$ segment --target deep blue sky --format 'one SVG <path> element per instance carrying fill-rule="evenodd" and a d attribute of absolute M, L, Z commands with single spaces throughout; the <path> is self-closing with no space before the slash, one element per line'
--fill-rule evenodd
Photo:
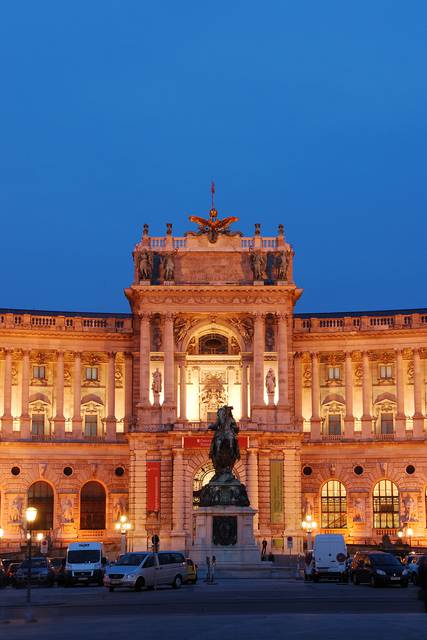
<path fill-rule="evenodd" d="M 128 311 L 123 289 L 132 278 L 131 251 L 146 221 L 153 235 L 163 235 L 166 221 L 173 222 L 176 236 L 191 227 L 185 216 L 208 212 L 210 179 L 217 182 L 217 206 L 221 215 L 238 215 L 238 228 L 252 236 L 254 222 L 261 222 L 264 235 L 274 234 L 280 221 L 295 250 L 295 278 L 305 290 L 298 311 L 354 310 L 427 306 L 427 191 L 426 168 L 427 130 L 427 3 L 423 0 L 350 0 L 240 0 L 193 1 L 101 0 L 47 1 L 17 0 L 2 3 L 0 11 L 0 208 L 2 222 L 0 306 L 73 310 Z"/>

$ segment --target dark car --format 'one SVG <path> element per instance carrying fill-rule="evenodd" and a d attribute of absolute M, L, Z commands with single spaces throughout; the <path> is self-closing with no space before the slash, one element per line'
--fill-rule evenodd
<path fill-rule="evenodd" d="M 420 588 L 419 594 L 419 598 L 424 602 L 424 607 L 427 614 L 427 555 L 423 555 L 419 562 L 418 574 L 418 578 L 417 582 Z"/>
<path fill-rule="evenodd" d="M 0 560 L 0 587 L 2 587 L 6 586 L 8 582 L 5 568 L 4 567 L 3 562 L 4 561 Z"/>
<path fill-rule="evenodd" d="M 34 557 L 31 562 L 31 584 L 40 585 L 53 586 L 55 581 L 55 574 L 50 562 L 46 557 Z M 25 560 L 17 570 L 13 578 L 13 586 L 17 588 L 27 585 L 29 570 L 29 561 Z"/>
<path fill-rule="evenodd" d="M 355 554 L 350 571 L 350 576 L 353 584 L 368 583 L 373 587 L 392 585 L 397 584 L 404 588 L 408 586 L 409 575 L 406 569 L 399 560 L 392 554 L 379 551 L 373 551 L 371 552 L 359 552 Z"/>

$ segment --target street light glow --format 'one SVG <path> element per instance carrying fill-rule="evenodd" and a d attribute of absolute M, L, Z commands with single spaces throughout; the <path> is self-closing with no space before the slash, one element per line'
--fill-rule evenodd
<path fill-rule="evenodd" d="M 38 511 L 37 512 L 37 508 L 29 506 L 25 511 L 25 516 L 27 523 L 32 523 L 36 520 Z"/>
<path fill-rule="evenodd" d="M 4 534 L 4 529 L 2 528 L 0 528 L 0 539 L 3 538 Z"/>
<path fill-rule="evenodd" d="M 38 542 L 41 542 L 44 538 L 44 537 L 43 533 L 39 532 L 38 534 L 37 532 L 36 538 Z"/>

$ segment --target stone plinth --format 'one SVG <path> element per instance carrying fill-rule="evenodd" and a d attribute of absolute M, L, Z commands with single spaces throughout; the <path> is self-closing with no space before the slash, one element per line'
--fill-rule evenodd
<path fill-rule="evenodd" d="M 250 507 L 224 506 L 199 508 L 195 514 L 195 540 L 192 550 L 192 558 L 198 563 L 204 563 L 207 556 L 215 556 L 217 561 L 221 566 L 228 565 L 249 565 L 260 564 L 260 553 L 253 534 L 253 519 L 257 512 Z M 231 533 L 230 544 L 220 544 L 217 539 L 222 535 L 218 531 L 222 522 L 228 521 Z M 237 530 L 233 533 L 234 521 Z M 221 518 L 227 519 L 221 522 Z"/>

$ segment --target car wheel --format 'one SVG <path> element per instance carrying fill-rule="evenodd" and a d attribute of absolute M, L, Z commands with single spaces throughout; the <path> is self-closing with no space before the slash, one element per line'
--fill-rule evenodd
<path fill-rule="evenodd" d="M 114 587 L 110 586 L 109 588 L 109 592 L 114 592 Z"/>
<path fill-rule="evenodd" d="M 375 588 L 379 585 L 378 584 L 374 576 L 371 576 L 370 581 L 370 583 L 371 587 Z"/>
<path fill-rule="evenodd" d="M 182 577 L 178 574 L 175 578 L 172 584 L 173 588 L 175 589 L 179 589 L 182 585 Z"/>
<path fill-rule="evenodd" d="M 144 586 L 144 579 L 140 577 L 136 581 L 134 589 L 136 592 L 140 592 Z"/>
<path fill-rule="evenodd" d="M 352 576 L 352 583 L 357 586 L 358 584 L 359 586 L 359 579 L 356 573 L 355 572 Z"/>
<path fill-rule="evenodd" d="M 400 584 L 401 588 L 407 588 L 408 586 L 408 581 L 406 580 L 402 580 Z"/>

